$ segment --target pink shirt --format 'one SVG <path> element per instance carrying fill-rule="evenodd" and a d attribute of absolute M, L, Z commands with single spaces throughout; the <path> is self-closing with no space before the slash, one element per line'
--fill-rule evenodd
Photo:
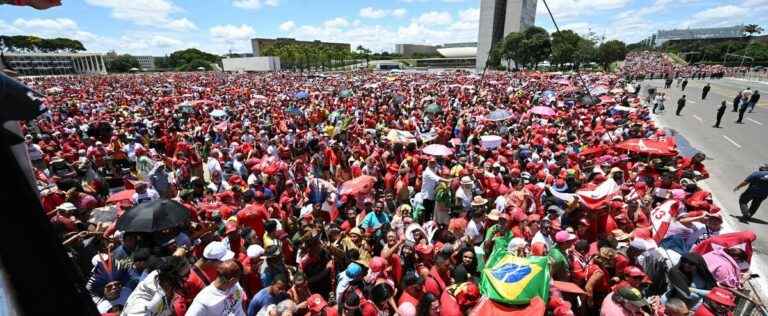
<path fill-rule="evenodd" d="M 722 250 L 715 250 L 704 255 L 703 256 L 709 270 L 717 282 L 725 286 L 733 288 L 740 288 L 740 270 L 738 265 L 735 260 Z"/>
<path fill-rule="evenodd" d="M 605 298 L 602 303 L 600 311 L 600 316 L 626 316 L 643 315 L 641 314 L 635 314 L 616 303 L 613 299 L 614 292 L 610 292 Z"/>

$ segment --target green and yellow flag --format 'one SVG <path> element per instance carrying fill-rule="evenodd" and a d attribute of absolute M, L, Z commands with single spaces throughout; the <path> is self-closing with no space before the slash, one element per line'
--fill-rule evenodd
<path fill-rule="evenodd" d="M 480 289 L 482 294 L 497 302 L 509 304 L 528 304 L 532 298 L 538 296 L 546 302 L 548 298 L 550 283 L 550 274 L 548 262 L 548 258 L 539 256 L 519 257 L 507 253 L 506 248 L 509 238 L 498 238 L 494 248 L 482 272 Z"/>

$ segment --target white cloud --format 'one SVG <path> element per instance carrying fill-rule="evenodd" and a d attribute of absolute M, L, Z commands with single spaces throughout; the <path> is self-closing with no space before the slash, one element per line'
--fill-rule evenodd
<path fill-rule="evenodd" d="M 359 10 L 359 16 L 365 18 L 374 19 L 378 19 L 390 16 L 397 18 L 402 18 L 407 14 L 407 10 L 403 8 L 393 9 L 395 10 L 378 9 L 371 7 L 366 7 Z"/>
<path fill-rule="evenodd" d="M 182 46 L 184 42 L 181 41 L 176 39 L 159 35 L 158 35 L 151 38 L 150 39 L 150 43 L 151 43 L 153 47 L 162 47 L 160 48 L 177 47 Z"/>
<path fill-rule="evenodd" d="M 366 7 L 359 10 L 359 14 L 361 17 L 368 18 L 376 19 L 385 17 L 389 14 L 386 10 L 380 9 L 375 9 L 372 7 Z"/>
<path fill-rule="evenodd" d="M 303 40 L 317 40 L 350 43 L 352 47 L 363 46 L 377 52 L 386 51 L 393 52 L 395 44 L 407 43 L 418 44 L 429 44 L 433 45 L 458 42 L 473 42 L 477 40 L 477 35 L 479 19 L 479 9 L 475 8 L 451 12 L 439 12 L 429 13 L 423 16 L 425 22 L 430 23 L 422 23 L 419 18 L 412 19 L 408 24 L 400 26 L 389 23 L 376 24 L 362 23 L 376 20 L 353 21 L 349 26 L 342 28 L 334 27 L 333 23 L 322 23 L 315 25 L 300 25 L 288 32 L 287 36 Z"/>
<path fill-rule="evenodd" d="M 629 4 L 632 0 L 549 0 L 547 2 L 552 13 L 558 21 L 597 14 L 603 12 L 622 8 Z M 541 19 L 541 17 L 549 19 L 549 16 L 543 3 L 539 3 L 537 6 L 537 14 Z"/>
<path fill-rule="evenodd" d="M 196 30 L 197 26 L 192 22 L 186 18 L 185 18 L 174 20 L 166 24 L 166 28 L 176 31 L 180 32 L 185 31 Z"/>
<path fill-rule="evenodd" d="M 239 8 L 257 10 L 261 8 L 265 5 L 275 7 L 279 5 L 279 0 L 266 0 L 263 2 L 260 0 L 233 0 L 232 5 Z"/>
<path fill-rule="evenodd" d="M 284 22 L 279 25 L 279 29 L 283 31 L 289 31 L 295 28 L 296 26 L 295 22 L 293 21 L 288 21 Z"/>
<path fill-rule="evenodd" d="M 452 23 L 452 18 L 450 13 L 444 11 L 440 12 L 436 11 L 430 11 L 423 14 L 416 19 L 416 22 L 426 25 L 446 25 Z"/>
<path fill-rule="evenodd" d="M 333 19 L 325 21 L 323 24 L 326 28 L 337 29 L 344 28 L 350 25 L 349 21 L 344 18 L 340 17 L 338 17 Z"/>
<path fill-rule="evenodd" d="M 170 1 L 164 0 L 84 0 L 91 5 L 111 9 L 111 16 L 116 19 L 128 21 L 143 26 L 152 26 L 181 32 L 193 30 L 197 29 L 196 25 L 187 18 L 173 19 L 171 15 L 182 10 Z"/>
<path fill-rule="evenodd" d="M 400 18 L 404 17 L 407 13 L 407 10 L 403 8 L 399 8 L 392 11 L 391 14 L 393 17 Z"/>
<path fill-rule="evenodd" d="M 72 20 L 67 18 L 45 19 L 40 19 L 38 18 L 27 20 L 19 18 L 13 22 L 13 26 L 20 29 L 39 29 L 43 31 L 52 31 L 75 30 L 78 28 L 77 23 Z"/>
<path fill-rule="evenodd" d="M 170 20 L 170 14 L 181 10 L 169 1 L 163 0 L 132 0 L 128 1 L 122 0 L 84 0 L 90 5 L 108 8 L 112 10 L 111 14 L 113 18 L 130 21 L 140 25 L 156 25 L 166 23 Z"/>
<path fill-rule="evenodd" d="M 460 3 L 466 1 L 464 0 L 442 0 L 443 2 L 450 3 Z"/>
<path fill-rule="evenodd" d="M 220 25 L 212 27 L 209 30 L 210 35 L 212 36 L 215 41 L 232 44 L 240 41 L 244 42 L 247 41 L 255 35 L 254 29 L 247 25 L 243 24 L 239 26 L 231 25 Z"/>
<path fill-rule="evenodd" d="M 695 13 L 695 14 L 681 24 L 682 27 L 701 26 L 709 26 L 713 27 L 730 25 L 741 22 L 749 14 L 749 9 L 739 6 L 729 5 L 725 5 L 712 8 Z"/>

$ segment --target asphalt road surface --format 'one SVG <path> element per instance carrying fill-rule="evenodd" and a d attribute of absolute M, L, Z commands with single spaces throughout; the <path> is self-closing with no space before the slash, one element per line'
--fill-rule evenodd
<path fill-rule="evenodd" d="M 736 124 L 738 113 L 732 112 L 732 102 L 737 92 L 749 87 L 753 90 L 761 91 L 761 95 L 768 94 L 768 84 L 734 79 L 721 79 L 717 80 L 690 80 L 684 92 L 673 82 L 671 89 L 664 89 L 664 80 L 647 80 L 642 82 L 643 93 L 647 94 L 647 87 L 657 87 L 657 93 L 666 92 L 665 112 L 656 115 L 656 121 L 676 135 L 682 155 L 689 156 L 698 151 L 705 153 L 707 157 L 705 164 L 710 174 L 710 179 L 703 181 L 702 187 L 712 191 L 715 201 L 724 211 L 725 226 L 733 230 L 752 230 L 758 235 L 758 240 L 752 244 L 757 255 L 752 262 L 753 273 L 759 273 L 760 277 L 755 284 L 756 289 L 764 301 L 768 295 L 768 202 L 763 203 L 761 207 L 749 222 L 742 221 L 738 203 L 739 192 L 734 192 L 733 188 L 764 163 L 768 163 L 768 99 L 763 95 L 752 113 L 745 113 L 743 124 Z M 727 110 L 718 129 L 713 127 L 716 120 L 716 110 L 724 99 L 727 104 Z M 682 116 L 675 115 L 678 100 L 684 93 L 687 97 L 687 103 L 681 112 Z M 706 100 L 701 99 L 702 88 L 708 82 L 712 85 Z"/>

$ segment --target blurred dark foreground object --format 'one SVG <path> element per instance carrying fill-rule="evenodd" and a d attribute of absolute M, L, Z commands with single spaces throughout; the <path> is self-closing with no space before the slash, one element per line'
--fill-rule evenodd
<path fill-rule="evenodd" d="M 7 276 L 9 291 L 5 296 L 14 299 L 17 315 L 98 315 L 96 308 L 86 291 L 82 280 L 45 214 L 40 203 L 37 190 L 32 181 L 32 169 L 18 121 L 33 119 L 44 112 L 42 96 L 0 71 L 0 123 L 2 130 L 0 134 L 0 180 L 0 204 L 5 206 L 0 215 L 0 260 Z"/>
<path fill-rule="evenodd" d="M 7 4 L 19 6 L 30 6 L 36 9 L 43 10 L 53 7 L 58 6 L 62 4 L 60 0 L 0 0 L 0 4 Z"/>

